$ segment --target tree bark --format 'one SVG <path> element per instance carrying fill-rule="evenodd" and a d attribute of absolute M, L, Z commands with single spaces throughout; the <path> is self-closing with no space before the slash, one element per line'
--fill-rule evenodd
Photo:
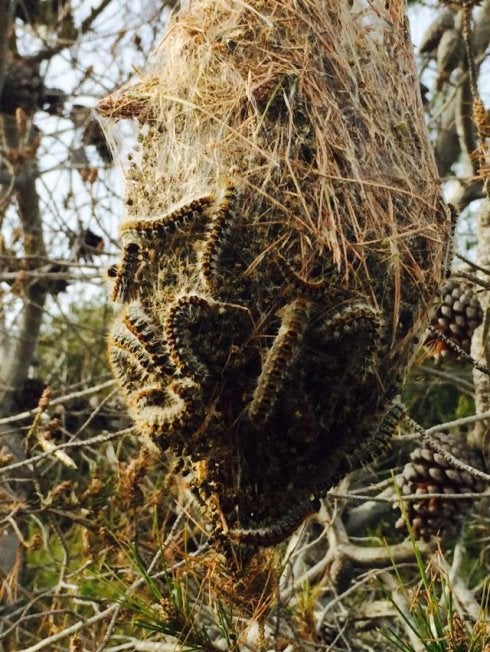
<path fill-rule="evenodd" d="M 490 325 L 490 291 L 486 290 L 480 293 L 479 297 L 484 313 L 484 321 L 481 327 L 474 334 L 472 346 L 472 353 L 474 357 L 488 367 L 490 366 L 490 339 L 489 335 Z M 482 204 L 477 216 L 477 233 L 478 237 L 477 260 L 478 265 L 490 271 L 490 200 L 486 199 Z M 490 409 L 490 377 L 474 368 L 473 374 L 475 389 L 476 413 L 480 414 Z M 477 423 L 472 434 L 472 443 L 481 450 L 487 459 L 490 452 L 490 426 L 488 422 L 481 421 Z M 490 276 L 486 276 L 483 280 L 490 281 Z"/>
<path fill-rule="evenodd" d="M 16 392 L 21 389 L 27 377 L 33 359 L 42 322 L 47 291 L 40 283 L 32 283 L 24 288 L 24 303 L 19 327 L 12 337 L 13 341 L 5 342 L 6 358 L 0 373 L 0 418 L 9 415 L 14 408 Z M 27 160 L 16 170 L 16 196 L 19 220 L 22 226 L 25 255 L 46 256 L 46 250 L 44 242 L 39 197 L 36 187 L 37 167 L 34 160 Z M 11 527 L 7 527 L 1 534 L 0 543 L 0 571 L 7 577 L 3 587 L 9 596 L 15 595 L 15 582 L 11 574 L 19 571 L 21 555 L 20 543 L 17 535 Z M 4 452 L 13 455 L 15 462 L 25 458 L 22 431 L 15 429 L 6 429 L 1 434 L 1 443 Z M 4 116 L 3 124 L 5 141 L 10 149 L 18 148 L 19 136 L 15 119 L 11 116 Z M 26 496 L 26 484 L 20 485 L 12 478 L 5 489 L 10 496 L 20 499 Z M 29 469 L 26 465 L 20 475 L 24 481 L 29 476 Z"/>

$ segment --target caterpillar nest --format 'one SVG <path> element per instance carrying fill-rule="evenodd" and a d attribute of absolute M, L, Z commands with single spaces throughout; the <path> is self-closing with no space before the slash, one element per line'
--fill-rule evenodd
<path fill-rule="evenodd" d="M 110 359 L 139 431 L 195 466 L 195 489 L 214 535 L 246 546 L 268 546 L 284 539 L 318 506 L 318 498 L 350 470 L 366 464 L 388 446 L 402 412 L 395 400 L 414 353 L 414 340 L 428 321 L 428 311 L 445 270 L 451 219 L 441 199 L 436 168 L 425 128 L 403 2 L 315 0 L 193 0 L 173 18 L 142 80 L 101 102 L 100 112 L 114 120 L 133 118 L 140 142 L 127 171 L 127 214 L 121 223 L 122 259 L 112 270 L 114 299 L 122 305 L 109 339 Z"/>

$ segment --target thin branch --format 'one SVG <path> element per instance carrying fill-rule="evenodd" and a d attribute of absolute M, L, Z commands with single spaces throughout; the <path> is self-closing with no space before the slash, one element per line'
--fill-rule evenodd
<path fill-rule="evenodd" d="M 22 274 L 23 278 L 36 281 L 36 286 L 40 287 L 42 283 L 48 289 L 50 283 L 57 280 L 62 280 L 74 282 L 78 282 L 101 281 L 101 275 L 100 271 L 93 274 L 77 274 L 69 272 L 51 272 L 48 270 L 43 271 L 41 270 L 26 271 L 22 270 Z M 18 277 L 20 272 L 6 272 L 1 274 L 0 275 L 0 282 L 4 282 L 15 281 Z"/>
<path fill-rule="evenodd" d="M 467 353 L 465 352 L 463 348 L 452 339 L 444 334 L 434 326 L 430 325 L 429 324 L 428 329 L 433 336 L 444 342 L 444 344 L 458 354 L 462 358 L 468 361 L 473 367 L 481 372 L 490 376 L 490 368 L 480 363 Z"/>
<path fill-rule="evenodd" d="M 410 422 L 411 426 L 421 434 L 429 443 L 434 450 L 442 455 L 446 461 L 459 470 L 465 471 L 475 478 L 488 482 L 490 482 L 490 475 L 462 462 L 456 457 L 447 451 L 441 443 L 430 435 L 426 430 L 407 415 L 405 418 Z"/>
<path fill-rule="evenodd" d="M 114 387 L 116 380 L 111 380 L 104 383 L 76 392 L 74 392 L 50 401 L 50 406 L 54 406 L 62 404 L 78 398 L 98 393 L 106 389 Z M 37 414 L 38 410 L 37 407 L 29 411 L 26 411 L 21 413 L 0 419 L 0 425 L 8 424 L 24 420 Z"/>
<path fill-rule="evenodd" d="M 417 439 L 426 434 L 433 434 L 460 427 L 485 421 L 485 420 L 490 419 L 490 411 L 488 411 L 483 413 L 457 419 L 434 426 L 426 430 L 423 429 L 417 424 L 416 433 L 412 433 L 401 435 L 396 439 L 403 441 Z M 422 430 L 424 434 L 422 434 Z"/>
<path fill-rule="evenodd" d="M 467 272 L 457 272 L 452 274 L 452 276 L 458 277 L 466 279 L 470 281 L 476 285 L 479 285 L 486 290 L 490 290 L 490 282 L 485 281 Z"/>
<path fill-rule="evenodd" d="M 154 642 L 148 641 L 143 641 L 132 638 L 118 636 L 117 639 L 124 639 L 129 641 L 112 647 L 105 647 L 102 649 L 106 652 L 121 652 L 128 650 L 131 652 L 175 652 L 181 648 L 175 643 Z"/>
<path fill-rule="evenodd" d="M 82 622 L 79 622 L 49 637 L 30 647 L 18 651 L 21 652 L 36 652 L 50 647 L 54 644 L 76 633 L 82 629 L 94 625 L 112 614 L 119 607 L 118 603 L 112 605 L 103 611 Z M 144 583 L 141 579 L 138 584 Z"/>
<path fill-rule="evenodd" d="M 6 267 L 10 270 L 16 271 L 23 270 L 21 271 L 33 270 L 44 265 L 73 268 L 100 270 L 100 265 L 87 262 L 79 262 L 48 257 L 49 256 L 28 255 L 16 256 L 12 255 L 0 254 L 0 261 L 5 261 Z M 107 251 L 97 251 L 97 256 L 107 256 L 114 257 L 115 253 Z M 1 180 L 1 172 L 0 177 Z"/>
<path fill-rule="evenodd" d="M 340 603 L 344 599 L 356 591 L 364 584 L 371 582 L 373 576 L 367 576 L 354 583 L 345 591 L 339 595 L 337 595 L 330 601 L 326 605 L 319 615 L 316 624 L 316 630 L 320 631 L 327 614 L 330 611 Z"/>
<path fill-rule="evenodd" d="M 91 28 L 94 22 L 97 18 L 105 9 L 111 2 L 113 0 L 101 0 L 100 4 L 92 9 L 89 15 L 82 22 L 80 28 L 80 34 L 84 34 L 88 32 Z"/>
<path fill-rule="evenodd" d="M 115 610 L 114 610 L 103 639 L 101 643 L 97 648 L 95 652 L 103 652 L 109 648 L 106 647 L 109 642 L 112 636 L 114 629 L 117 624 L 117 621 L 120 609 L 120 604 Z"/>
<path fill-rule="evenodd" d="M 479 271 L 488 275 L 490 275 L 490 270 L 477 264 L 469 259 L 458 253 L 456 253 L 455 256 L 475 270 Z"/>
<path fill-rule="evenodd" d="M 63 51 L 64 49 L 73 45 L 73 41 L 69 40 L 61 40 L 54 46 L 45 48 L 41 50 L 36 54 L 26 59 L 34 64 L 39 63 L 44 60 L 49 59 Z M 78 38 L 86 33 L 91 29 L 93 24 L 96 19 L 107 7 L 113 0 L 101 0 L 100 4 L 92 9 L 90 13 L 82 22 L 78 31 Z"/>
<path fill-rule="evenodd" d="M 401 498 L 405 501 L 419 501 L 422 499 L 436 498 L 451 499 L 457 500 L 467 498 L 481 498 L 484 496 L 490 496 L 490 492 L 483 493 L 479 492 L 468 492 L 464 493 L 434 493 L 412 494 L 402 495 Z M 352 501 L 368 501 L 384 503 L 393 503 L 393 497 L 375 497 L 367 495 L 344 493 L 340 493 L 335 491 L 327 493 L 328 497 Z"/>
<path fill-rule="evenodd" d="M 450 453 L 435 439 L 426 433 L 425 438 L 430 444 L 432 448 L 438 452 L 451 464 L 457 469 L 465 471 L 475 478 L 488 482 L 490 482 L 490 474 L 485 473 L 482 471 L 464 463 Z"/>
<path fill-rule="evenodd" d="M 70 448 L 79 448 L 101 443 L 135 433 L 133 428 L 129 428 L 113 433 L 109 433 L 98 435 L 89 439 L 63 443 L 58 446 L 54 447 L 52 451 L 44 452 L 21 461 L 13 463 L 7 466 L 0 467 L 0 475 L 27 465 L 31 465 L 38 461 L 47 457 L 52 457 L 53 453 L 60 450 Z"/>
<path fill-rule="evenodd" d="M 465 76 L 460 86 L 457 97 L 458 101 L 456 113 L 456 127 L 460 144 L 463 148 L 468 160 L 471 164 L 473 172 L 476 176 L 478 172 L 479 162 L 475 159 L 474 154 L 477 147 L 477 142 L 475 137 L 475 133 L 472 110 L 472 101 L 473 97 L 471 87 L 470 76 Z"/>
<path fill-rule="evenodd" d="M 474 392 L 473 382 L 455 374 L 453 370 L 449 372 L 442 371 L 442 370 L 427 366 L 422 366 L 416 371 L 419 373 L 426 376 L 431 376 L 456 386 L 462 391 L 472 396 Z"/>

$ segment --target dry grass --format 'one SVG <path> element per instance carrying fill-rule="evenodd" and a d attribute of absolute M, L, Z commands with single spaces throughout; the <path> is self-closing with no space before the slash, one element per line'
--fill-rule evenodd
<path fill-rule="evenodd" d="M 145 185 L 130 194 L 133 201 L 131 212 L 139 217 L 167 210 L 172 204 L 222 187 L 230 172 L 252 201 L 250 218 L 259 223 L 285 222 L 296 233 L 296 245 L 306 259 L 328 250 L 337 266 L 347 269 L 376 249 L 391 257 L 394 277 L 405 266 L 420 276 L 412 257 L 414 238 L 434 240 L 434 251 L 428 263 L 439 266 L 442 247 L 441 224 L 447 227 L 447 218 L 440 205 L 438 180 L 425 131 L 411 51 L 402 23 L 398 25 L 378 1 L 379 9 L 349 9 L 348 3 L 309 1 L 264 3 L 221 0 L 193 2 L 191 9 L 173 20 L 155 56 L 147 78 L 119 99 L 120 115 L 142 114 L 150 130 L 144 141 Z"/>

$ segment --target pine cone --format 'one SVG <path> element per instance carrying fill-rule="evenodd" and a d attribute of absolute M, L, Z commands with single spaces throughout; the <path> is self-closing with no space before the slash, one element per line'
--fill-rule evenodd
<path fill-rule="evenodd" d="M 455 279 L 448 279 L 441 288 L 441 296 L 442 302 L 431 321 L 431 325 L 458 344 L 465 352 L 470 353 L 472 335 L 483 319 L 483 311 L 475 293 L 466 282 Z M 442 358 L 449 357 L 457 358 L 457 354 L 442 341 L 436 338 L 431 334 L 427 334 L 424 344 L 432 356 L 438 361 Z"/>
<path fill-rule="evenodd" d="M 402 495 L 421 494 L 420 502 L 410 501 L 406 503 L 408 517 L 416 539 L 427 541 L 434 535 L 451 534 L 457 529 L 474 503 L 474 499 L 468 498 L 455 499 L 433 498 L 423 499 L 424 494 L 433 493 L 455 494 L 460 493 L 479 493 L 485 491 L 485 483 L 471 475 L 466 471 L 456 469 L 439 453 L 432 449 L 428 441 L 424 441 L 410 454 L 410 459 L 397 479 Z M 464 439 L 444 433 L 433 435 L 446 450 L 461 461 L 478 469 L 482 468 L 483 462 L 479 454 L 467 448 Z M 401 517 L 396 524 L 397 529 L 405 526 L 405 520 Z"/>

